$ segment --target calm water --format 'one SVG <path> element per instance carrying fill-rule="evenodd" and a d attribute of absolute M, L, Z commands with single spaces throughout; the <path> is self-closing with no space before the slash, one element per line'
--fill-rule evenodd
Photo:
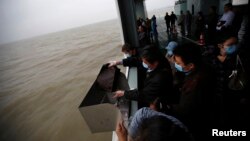
<path fill-rule="evenodd" d="M 113 20 L 91 25 L 77 28 L 30 39 L 0 46 L 0 141 L 110 141 L 112 136 L 112 132 L 104 133 L 92 134 L 89 129 L 79 111 L 78 107 L 96 78 L 103 64 L 111 60 L 120 60 L 124 56 L 121 52 L 121 31 L 118 20 Z M 165 23 L 163 19 L 164 13 L 173 11 L 173 7 L 168 7 L 154 10 L 148 13 L 150 19 L 154 13 L 158 19 L 158 33 L 165 32 Z M 123 72 L 126 70 L 122 67 L 120 67 Z"/>
<path fill-rule="evenodd" d="M 1 141 L 91 141 L 107 141 L 111 140 L 111 133 L 105 133 L 91 134 L 85 122 L 78 109 L 79 105 L 95 79 L 102 65 L 111 60 L 122 59 L 121 46 L 121 39 L 118 21 L 114 20 L 92 25 L 73 29 L 27 40 L 0 46 L 0 138 Z"/>

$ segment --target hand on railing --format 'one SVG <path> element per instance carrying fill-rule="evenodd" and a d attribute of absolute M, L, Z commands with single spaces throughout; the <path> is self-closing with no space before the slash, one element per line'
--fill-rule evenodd
<path fill-rule="evenodd" d="M 109 65 L 108 66 L 109 68 L 114 66 L 121 65 L 122 65 L 122 61 L 109 61 L 108 63 Z"/>
<path fill-rule="evenodd" d="M 117 65 L 117 61 L 109 61 L 108 64 L 109 64 L 108 67 L 112 67 Z"/>
<path fill-rule="evenodd" d="M 124 91 L 120 90 L 113 92 L 114 95 L 113 98 L 118 98 L 124 96 Z"/>

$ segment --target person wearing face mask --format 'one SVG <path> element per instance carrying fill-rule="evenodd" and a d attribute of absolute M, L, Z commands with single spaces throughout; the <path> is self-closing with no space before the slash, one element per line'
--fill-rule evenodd
<path fill-rule="evenodd" d="M 202 140 L 201 137 L 209 136 L 211 131 L 209 129 L 209 125 L 212 125 L 213 121 L 213 117 L 212 110 L 214 96 L 213 95 L 214 91 L 213 91 L 215 80 L 213 76 L 212 72 L 209 67 L 206 66 L 203 62 L 200 48 L 194 44 L 188 43 L 190 44 L 184 44 L 175 48 L 173 52 L 175 65 L 176 70 L 184 74 L 185 75 L 184 79 L 181 83 L 179 90 L 180 92 L 180 96 L 179 103 L 175 104 L 171 107 L 173 114 L 186 124 L 191 131 L 194 135 L 197 140 Z"/>
<path fill-rule="evenodd" d="M 143 88 L 140 90 L 134 89 L 136 90 L 127 90 L 129 91 L 119 90 L 115 92 L 114 93 L 114 98 L 122 97 L 123 96 L 127 99 L 131 100 L 135 100 L 139 102 L 141 106 L 139 107 L 147 107 L 152 106 L 159 110 L 167 111 L 167 104 L 173 102 L 173 77 L 171 71 L 171 69 L 169 63 L 166 59 L 163 54 L 161 54 L 160 50 L 154 46 L 150 45 L 151 46 L 146 46 L 143 50 L 141 56 L 142 61 L 142 65 L 147 69 L 147 73 L 146 78 L 144 82 Z M 155 102 L 158 101 L 160 102 Z"/>
<path fill-rule="evenodd" d="M 109 61 L 109 66 L 107 67 L 113 67 L 119 65 L 123 65 L 125 67 L 136 67 L 138 71 L 138 89 L 141 89 L 143 86 L 143 81 L 145 80 L 146 74 L 146 70 L 142 65 L 142 61 L 138 54 L 138 52 L 136 48 L 131 46 L 130 44 L 126 43 L 122 46 L 122 51 L 125 55 L 127 57 L 123 59 L 118 61 Z"/>
<path fill-rule="evenodd" d="M 215 71 L 216 73 L 216 80 L 217 78 L 216 85 L 216 95 L 220 96 L 220 108 L 221 110 L 219 111 L 221 120 L 219 124 L 223 127 L 228 127 L 232 128 L 233 127 L 238 126 L 237 119 L 237 115 L 239 115 L 239 108 L 238 110 L 239 102 L 240 101 L 238 95 L 236 96 L 235 92 L 229 89 L 228 86 L 229 81 L 229 77 L 232 73 L 232 72 L 236 67 L 236 60 L 238 48 L 237 43 L 237 38 L 233 37 L 231 37 L 227 39 L 222 43 L 218 45 L 218 47 L 219 53 L 211 57 L 211 65 Z"/>
<path fill-rule="evenodd" d="M 220 51 L 219 55 L 217 57 L 219 61 L 223 63 L 226 59 L 231 57 L 235 55 L 237 50 L 237 44 L 236 46 L 237 40 L 237 38 L 235 37 L 231 37 L 227 39 L 223 42 L 224 43 L 218 45 L 218 47 Z"/>
<path fill-rule="evenodd" d="M 176 87 L 177 89 L 180 79 L 182 79 L 183 75 L 179 72 L 176 71 L 174 60 L 173 51 L 178 45 L 178 43 L 174 41 L 170 41 L 172 42 L 169 42 L 167 47 L 166 48 L 167 52 L 165 57 L 166 57 L 170 64 L 172 71 L 173 76 L 176 76 L 174 77 L 174 81 L 173 84 L 174 82 L 174 87 Z"/>
<path fill-rule="evenodd" d="M 129 44 L 127 43 L 125 43 L 122 47 L 122 52 L 125 54 L 126 58 L 120 61 L 110 61 L 109 63 L 109 67 L 112 67 L 118 65 L 131 66 L 129 67 L 133 66 L 137 66 L 137 63 L 138 59 L 136 57 L 137 53 L 136 49 Z"/>

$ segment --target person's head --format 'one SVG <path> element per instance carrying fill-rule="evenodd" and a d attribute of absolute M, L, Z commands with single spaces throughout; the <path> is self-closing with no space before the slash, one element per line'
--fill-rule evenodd
<path fill-rule="evenodd" d="M 161 55 L 162 55 L 160 51 L 159 52 L 158 48 L 152 45 L 149 45 L 145 46 L 141 54 L 141 58 L 143 62 L 143 66 L 148 69 L 151 70 L 155 70 L 153 69 L 157 68 L 161 61 Z"/>
<path fill-rule="evenodd" d="M 144 119 L 142 122 L 141 127 L 140 125 L 138 132 L 138 136 L 134 139 L 130 139 L 133 141 L 179 141 L 183 140 L 188 141 L 192 140 L 192 139 L 189 133 L 183 128 L 178 125 L 174 124 L 171 120 L 163 116 L 155 116 L 153 117 Z"/>
<path fill-rule="evenodd" d="M 143 26 L 139 26 L 138 31 L 140 32 L 144 32 L 144 27 Z"/>
<path fill-rule="evenodd" d="M 169 43 L 167 47 L 166 46 L 167 51 L 167 55 L 172 56 L 173 54 L 173 50 L 178 46 L 177 42 L 173 41 L 169 42 Z"/>
<path fill-rule="evenodd" d="M 166 15 L 168 15 L 168 12 L 166 12 Z"/>
<path fill-rule="evenodd" d="M 181 16 L 183 13 L 182 9 L 180 12 Z"/>
<path fill-rule="evenodd" d="M 173 10 L 171 13 L 172 14 L 174 14 Z"/>
<path fill-rule="evenodd" d="M 174 56 L 174 58 L 175 66 L 178 71 L 185 72 L 185 73 L 190 72 L 200 67 L 202 63 L 201 59 L 202 60 L 201 52 L 200 47 L 194 44 L 190 43 L 188 44 L 184 44 L 175 48 L 173 52 Z"/>
<path fill-rule="evenodd" d="M 228 3 L 224 5 L 224 12 L 226 12 L 231 11 L 233 7 L 232 4 L 233 3 Z"/>
<path fill-rule="evenodd" d="M 187 9 L 186 14 L 190 14 L 190 11 L 188 10 Z"/>
<path fill-rule="evenodd" d="M 229 38 L 223 42 L 224 43 L 218 45 L 218 46 L 220 50 L 220 55 L 224 55 L 223 56 L 234 54 L 237 50 L 237 45 L 236 47 L 237 39 L 236 37 L 231 37 Z"/>
<path fill-rule="evenodd" d="M 128 55 L 128 56 L 135 55 L 136 54 L 136 50 L 134 46 L 133 48 L 130 44 L 126 43 L 122 46 L 122 52 Z"/>

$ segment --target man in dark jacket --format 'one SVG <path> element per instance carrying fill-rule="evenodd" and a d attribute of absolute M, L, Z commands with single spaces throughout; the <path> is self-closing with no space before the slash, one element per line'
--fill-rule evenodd
<path fill-rule="evenodd" d="M 167 11 L 166 14 L 164 18 L 165 20 L 167 29 L 166 32 L 169 32 L 170 30 L 170 21 L 171 19 L 170 14 L 169 16 Z"/>
<path fill-rule="evenodd" d="M 177 20 L 177 16 L 175 15 L 173 11 L 172 11 L 170 16 L 171 26 L 172 32 L 175 28 L 175 21 Z"/>
<path fill-rule="evenodd" d="M 185 77 L 180 88 L 180 98 L 178 104 L 172 106 L 173 112 L 180 119 L 185 123 L 194 135 L 197 140 L 201 140 L 200 136 L 201 137 L 208 136 L 212 135 L 209 133 L 211 132 L 209 127 L 213 126 L 213 113 L 214 89 L 215 79 L 212 74 L 209 68 L 204 65 L 202 61 L 202 57 L 201 55 L 200 48 L 192 44 L 185 44 L 178 47 L 174 50 L 174 54 L 175 68 L 179 71 L 185 74 Z"/>
<path fill-rule="evenodd" d="M 189 10 L 187 10 L 185 17 L 185 34 L 186 36 L 190 36 L 191 34 L 191 30 L 192 20 L 192 16 Z"/>
<path fill-rule="evenodd" d="M 125 96 L 125 98 L 129 99 L 130 100 L 136 100 L 141 103 L 142 103 L 142 107 L 147 107 L 153 104 L 157 103 L 160 104 L 155 106 L 161 109 L 159 110 L 164 110 L 164 112 L 167 108 L 167 104 L 173 103 L 173 79 L 172 74 L 169 63 L 161 52 L 155 47 L 151 46 L 147 46 L 143 51 L 141 56 L 143 63 L 142 61 L 143 66 L 147 69 L 147 74 L 146 78 L 144 82 L 144 85 L 142 90 L 136 90 L 138 89 L 126 91 L 121 90 L 114 92 L 114 98 Z M 158 106 L 161 105 L 160 107 Z"/>
<path fill-rule="evenodd" d="M 127 57 L 123 59 L 118 61 L 110 61 L 109 63 L 109 67 L 111 67 L 119 65 L 123 65 L 125 67 L 136 67 L 138 71 L 138 89 L 142 89 L 144 84 L 143 83 L 144 79 L 145 81 L 146 74 L 146 70 L 142 65 L 142 61 L 136 48 L 127 43 L 125 43 L 122 47 L 122 51 L 126 56 Z"/>

